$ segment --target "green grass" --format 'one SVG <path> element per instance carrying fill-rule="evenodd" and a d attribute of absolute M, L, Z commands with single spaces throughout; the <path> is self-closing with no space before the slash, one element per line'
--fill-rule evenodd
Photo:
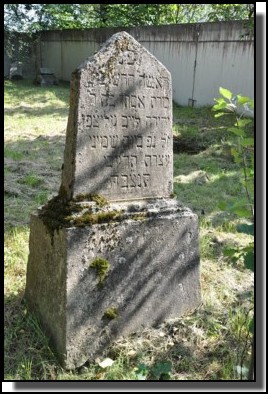
<path fill-rule="evenodd" d="M 239 182 L 240 172 L 229 153 L 233 138 L 227 130 L 232 123 L 229 117 L 215 119 L 210 107 L 194 108 L 174 106 L 174 132 L 180 147 L 179 152 L 174 154 L 174 190 L 179 200 L 198 214 L 200 230 L 201 275 L 203 305 L 190 315 L 164 322 L 158 327 L 144 330 L 120 339 L 109 348 L 101 359 L 73 371 L 65 371 L 58 363 L 38 322 L 28 311 L 23 299 L 28 255 L 29 227 L 30 214 L 59 190 L 69 103 L 69 85 L 65 84 L 55 87 L 37 87 L 28 81 L 5 81 L 5 208 L 5 380 L 139 380 L 139 370 L 144 371 L 144 379 L 153 379 L 153 373 L 159 365 L 171 362 L 170 378 L 174 380 L 240 380 L 241 358 L 244 367 L 249 365 L 249 343 L 248 326 L 252 313 L 252 305 L 248 295 L 253 286 L 253 275 L 241 265 L 231 266 L 223 254 L 224 247 L 247 244 L 253 237 L 236 232 L 236 225 L 242 220 L 227 212 L 222 212 L 219 207 L 220 202 L 244 198 L 244 191 Z M 105 356 L 115 361 L 111 367 L 103 368 L 98 364 Z"/>
<path fill-rule="evenodd" d="M 4 152 L 4 157 L 10 158 L 14 160 L 14 161 L 21 160 L 24 156 L 22 152 L 18 152 L 14 150 L 12 150 L 8 148 L 6 149 L 5 147 Z"/>
<path fill-rule="evenodd" d="M 26 176 L 22 178 L 20 182 L 30 186 L 33 187 L 39 186 L 42 182 L 42 179 L 35 175 L 36 174 L 31 173 Z"/>
<path fill-rule="evenodd" d="M 178 142 L 178 148 L 181 148 L 180 152 L 196 152 L 206 150 L 210 145 L 218 145 L 218 149 L 221 149 L 222 144 L 227 144 L 228 139 L 231 137 L 231 133 L 227 131 L 228 127 L 232 127 L 233 123 L 232 118 L 227 116 L 220 120 L 215 119 L 214 114 L 211 110 L 211 107 L 194 108 L 190 107 L 181 107 L 175 104 L 174 103 L 173 116 L 173 120 L 174 124 L 173 129 L 176 137 L 174 142 Z M 213 153 L 216 153 L 215 146 L 213 148 Z"/>

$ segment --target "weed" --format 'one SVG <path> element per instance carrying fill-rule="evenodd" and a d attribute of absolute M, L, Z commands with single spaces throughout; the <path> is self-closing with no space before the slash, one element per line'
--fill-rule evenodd
<path fill-rule="evenodd" d="M 20 180 L 19 182 L 27 185 L 33 187 L 39 186 L 43 181 L 39 177 L 32 173 L 30 174 L 29 174 Z"/>
<path fill-rule="evenodd" d="M 104 317 L 105 317 L 111 320 L 116 319 L 119 315 L 117 308 L 113 307 L 112 308 L 108 308 L 104 313 Z"/>
<path fill-rule="evenodd" d="M 44 190 L 39 192 L 38 193 L 34 198 L 34 200 L 38 205 L 42 205 L 45 204 L 48 200 L 49 192 Z"/>
<path fill-rule="evenodd" d="M 8 148 L 4 148 L 4 157 L 11 158 L 16 161 L 18 161 L 22 159 L 23 157 L 23 153 L 21 152 L 16 151 Z"/>
<path fill-rule="evenodd" d="M 230 119 L 222 119 L 221 122 L 216 120 L 211 112 L 211 107 L 194 108 L 190 107 L 181 107 L 173 103 L 173 116 L 174 120 L 173 131 L 175 135 L 174 142 L 175 152 L 195 154 L 207 149 L 211 146 L 218 144 L 224 139 L 230 137 L 231 133 L 226 130 L 231 124 Z"/>
<path fill-rule="evenodd" d="M 100 287 L 103 286 L 103 283 L 108 274 L 108 272 L 110 268 L 110 263 L 105 259 L 98 257 L 91 262 L 89 267 L 91 268 L 95 268 L 97 270 L 97 274 L 99 279 L 99 283 L 98 283 Z M 117 312 L 114 308 L 106 311 L 105 316 L 111 318 L 112 316 L 116 317 L 116 312 Z"/>

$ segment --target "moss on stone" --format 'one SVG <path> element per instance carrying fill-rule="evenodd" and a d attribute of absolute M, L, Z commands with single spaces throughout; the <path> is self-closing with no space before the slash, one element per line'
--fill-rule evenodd
<path fill-rule="evenodd" d="M 102 207 L 108 204 L 108 200 L 105 197 L 101 196 L 102 195 L 87 193 L 89 194 L 79 194 L 75 197 L 73 201 L 77 202 L 90 201 L 94 201 L 100 207 Z"/>
<path fill-rule="evenodd" d="M 98 207 L 102 207 L 108 204 L 108 201 L 102 196 L 95 194 L 81 194 L 71 200 L 67 201 L 66 196 L 66 192 L 62 187 L 59 194 L 59 195 L 53 198 L 45 205 L 42 208 L 39 212 L 40 216 L 47 228 L 52 238 L 52 244 L 53 240 L 54 231 L 59 229 L 73 226 L 82 227 L 89 225 L 114 221 L 118 221 L 122 220 L 122 216 L 121 211 L 115 211 L 117 210 L 93 213 L 92 207 L 88 208 L 84 213 L 79 215 L 85 208 L 80 202 L 87 201 L 95 201 Z"/>
<path fill-rule="evenodd" d="M 92 194 L 91 197 L 93 202 L 94 200 L 98 206 L 102 207 L 108 205 L 108 200 L 104 197 L 100 195 L 96 194 Z"/>
<path fill-rule="evenodd" d="M 59 196 L 62 200 L 67 198 L 67 192 L 66 188 L 62 185 L 61 184 L 59 191 Z"/>
<path fill-rule="evenodd" d="M 75 213 L 81 212 L 83 208 L 77 204 L 72 201 L 65 203 L 61 196 L 57 196 L 49 200 L 47 204 L 43 206 L 40 212 L 40 217 L 41 217 L 49 232 L 53 238 L 54 231 L 60 229 L 58 228 L 66 227 L 70 224 L 70 220 L 71 216 Z"/>
<path fill-rule="evenodd" d="M 135 214 L 131 216 L 131 219 L 134 220 L 143 220 L 150 215 L 148 215 L 148 212 L 147 212 L 142 212 Z"/>
<path fill-rule="evenodd" d="M 104 313 L 104 317 L 107 318 L 111 320 L 116 319 L 119 315 L 117 308 L 111 307 L 112 308 L 108 308 Z"/>
<path fill-rule="evenodd" d="M 77 217 L 73 217 L 72 220 L 72 225 L 80 227 L 83 227 L 87 225 L 93 224 L 108 223 L 114 221 L 119 221 L 121 216 L 121 212 L 119 211 L 110 211 L 104 212 L 94 213 L 93 214 L 91 208 L 82 215 Z"/>
<path fill-rule="evenodd" d="M 103 283 L 108 274 L 108 272 L 110 268 L 110 263 L 105 259 L 100 257 L 96 257 L 90 264 L 89 268 L 93 268 L 97 270 L 97 274 L 99 279 L 99 282 L 98 284 L 101 288 L 103 285 Z"/>
<path fill-rule="evenodd" d="M 123 37 L 125 38 L 119 40 L 115 42 L 115 46 L 117 51 L 117 54 L 120 54 L 118 53 L 123 52 L 129 49 L 129 39 L 127 37 Z"/>

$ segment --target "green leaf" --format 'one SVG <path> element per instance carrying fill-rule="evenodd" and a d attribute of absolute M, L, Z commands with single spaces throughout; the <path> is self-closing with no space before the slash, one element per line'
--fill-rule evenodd
<path fill-rule="evenodd" d="M 247 124 L 252 123 L 252 120 L 248 119 L 240 119 L 236 122 L 238 123 L 238 127 L 241 128 L 245 127 Z"/>
<path fill-rule="evenodd" d="M 252 98 L 249 103 L 249 105 L 253 110 L 254 108 L 254 101 Z"/>
<path fill-rule="evenodd" d="M 226 105 L 227 104 L 225 100 L 222 98 L 214 98 L 215 101 L 219 104 L 225 104 Z M 217 105 L 216 103 L 215 105 Z"/>
<path fill-rule="evenodd" d="M 216 118 L 226 115 L 230 115 L 227 113 L 220 112 L 222 113 L 218 113 L 213 116 Z"/>
<path fill-rule="evenodd" d="M 234 158 L 235 163 L 239 164 L 240 163 L 244 160 L 243 159 L 240 153 L 233 147 L 231 149 L 231 154 Z"/>
<path fill-rule="evenodd" d="M 232 98 L 232 94 L 231 91 L 230 91 L 227 89 L 220 87 L 219 90 L 220 94 L 225 98 L 230 100 Z"/>
<path fill-rule="evenodd" d="M 249 251 L 244 257 L 244 264 L 245 268 L 250 269 L 252 271 L 254 271 L 254 253 L 251 251 Z"/>
<path fill-rule="evenodd" d="M 244 137 L 245 135 L 245 134 L 244 130 L 237 127 L 231 127 L 233 128 L 229 128 L 228 131 L 230 131 L 239 136 Z"/>
<path fill-rule="evenodd" d="M 237 99 L 238 103 L 242 105 L 246 103 L 251 103 L 252 99 L 249 99 L 251 98 L 245 96 L 237 95 Z"/>
<path fill-rule="evenodd" d="M 227 106 L 226 102 L 222 102 L 224 103 L 219 103 L 214 105 L 213 108 L 214 111 L 225 109 Z"/>
<path fill-rule="evenodd" d="M 244 138 L 241 142 L 241 144 L 243 147 L 254 146 L 254 138 Z"/>
<path fill-rule="evenodd" d="M 235 252 L 236 254 L 238 250 L 233 248 L 225 248 L 223 251 L 224 256 L 230 257 L 234 256 Z"/>
<path fill-rule="evenodd" d="M 135 371 L 136 376 L 138 380 L 145 380 L 147 376 L 148 372 L 148 366 L 142 363 L 138 365 Z"/>
<path fill-rule="evenodd" d="M 151 371 L 154 376 L 159 379 L 161 375 L 165 375 L 170 373 L 172 366 L 171 362 L 167 361 L 168 362 L 161 362 L 157 363 L 152 367 Z"/>
<path fill-rule="evenodd" d="M 249 224 L 243 223 L 245 224 L 241 224 L 237 225 L 237 230 L 239 233 L 243 233 L 251 235 L 254 235 L 254 224 Z"/>
<path fill-rule="evenodd" d="M 139 364 L 138 365 L 136 371 L 139 372 L 147 372 L 148 370 L 148 366 L 146 364 L 142 363 L 141 363 Z"/>

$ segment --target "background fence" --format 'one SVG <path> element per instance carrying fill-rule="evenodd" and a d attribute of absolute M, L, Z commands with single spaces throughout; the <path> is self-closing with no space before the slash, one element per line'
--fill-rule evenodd
<path fill-rule="evenodd" d="M 60 80 L 69 81 L 73 70 L 82 62 L 97 51 L 102 43 L 113 34 L 123 30 L 128 32 L 160 60 L 171 72 L 173 84 L 173 98 L 178 104 L 200 106 L 213 104 L 213 98 L 219 96 L 218 89 L 222 86 L 229 89 L 233 92 L 252 97 L 254 96 L 254 41 L 244 34 L 244 21 L 230 21 L 193 24 L 136 27 L 132 28 L 104 28 L 80 30 L 45 31 L 40 33 L 37 45 L 33 45 L 32 52 L 28 62 L 24 63 L 24 76 L 30 78 L 34 78 L 37 67 L 49 67 Z M 8 73 L 9 61 L 5 52 L 5 74 Z"/>

